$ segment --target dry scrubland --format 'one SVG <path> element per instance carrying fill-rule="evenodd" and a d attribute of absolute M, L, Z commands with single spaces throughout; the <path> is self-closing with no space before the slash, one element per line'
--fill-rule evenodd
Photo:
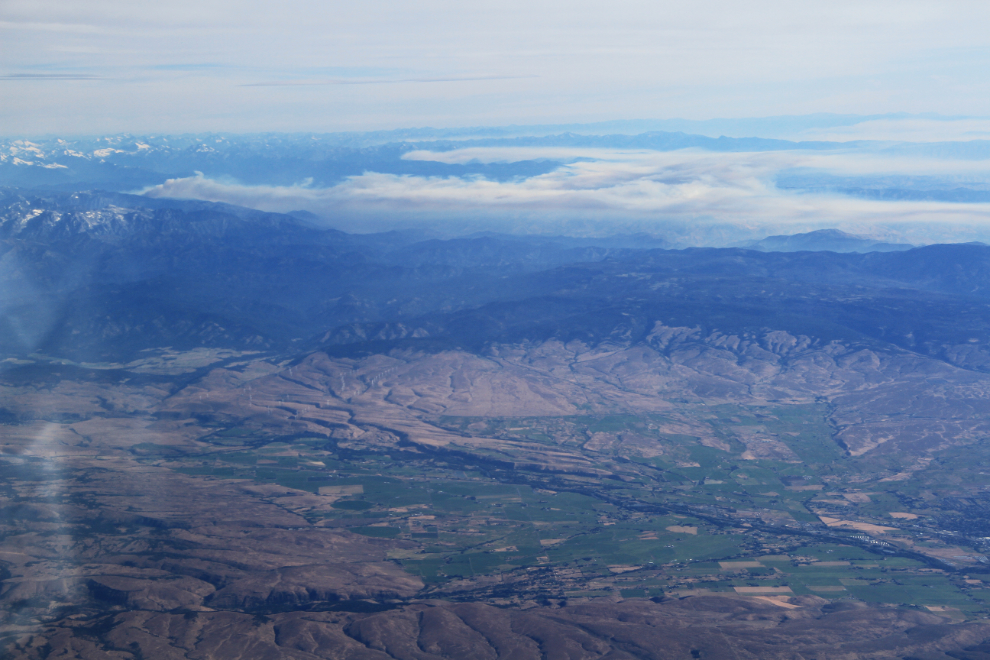
<path fill-rule="evenodd" d="M 990 576 L 970 508 L 989 479 L 990 456 L 978 441 L 987 433 L 990 377 L 915 354 L 820 342 L 782 332 L 732 336 L 658 324 L 643 344 L 555 342 L 492 346 L 486 353 L 397 351 L 347 359 L 318 352 L 287 362 L 257 354 L 165 355 L 161 360 L 90 368 L 28 359 L 5 373 L 2 439 L 2 628 L 11 658 L 486 658 L 876 658 L 973 657 L 990 636 Z"/>

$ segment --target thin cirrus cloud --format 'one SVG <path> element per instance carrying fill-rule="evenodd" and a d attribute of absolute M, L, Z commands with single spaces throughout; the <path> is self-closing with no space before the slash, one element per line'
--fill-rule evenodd
<path fill-rule="evenodd" d="M 504 162 L 535 157 L 566 161 L 550 173 L 505 182 L 477 177 L 427 177 L 366 172 L 331 187 L 291 186 L 247 186 L 198 176 L 170 180 L 145 192 L 154 197 L 191 198 L 237 204 L 270 211 L 308 210 L 347 230 L 372 231 L 399 228 L 426 217 L 456 233 L 467 229 L 513 230 L 523 225 L 528 232 L 556 232 L 577 221 L 597 234 L 632 228 L 660 232 L 673 226 L 696 223 L 729 225 L 757 233 L 781 226 L 792 232 L 829 226 L 882 235 L 896 224 L 915 242 L 938 241 L 948 228 L 971 227 L 967 236 L 990 230 L 990 204 L 964 204 L 930 201 L 880 201 L 829 194 L 805 194 L 777 189 L 774 182 L 778 173 L 796 168 L 846 174 L 883 171 L 911 174 L 925 171 L 926 163 L 869 158 L 854 154 L 826 155 L 802 152 L 736 153 L 729 154 L 687 150 L 674 152 L 562 149 L 483 149 L 410 153 L 406 158 L 439 160 L 452 163 L 477 161 Z M 986 162 L 940 163 L 943 174 L 990 181 Z"/>
<path fill-rule="evenodd" d="M 365 130 L 432 125 L 458 126 L 590 122 L 623 118 L 760 116 L 820 112 L 874 114 L 900 111 L 990 115 L 985 28 L 990 14 L 986 1 L 854 0 L 808 3 L 777 0 L 664 2 L 578 3 L 555 0 L 508 0 L 498 3 L 469 3 L 447 0 L 408 4 L 377 0 L 359 4 L 290 0 L 277 5 L 256 0 L 177 0 L 169 4 L 98 0 L 7 0 L 0 4 L 0 45 L 7 74 L 78 68 L 104 78 L 82 86 L 68 80 L 56 90 L 21 84 L 0 109 L 0 120 L 8 131 L 27 133 L 78 132 L 310 131 Z M 402 70 L 403 74 L 363 83 L 310 74 L 313 67 Z M 223 65 L 180 78 L 163 75 L 161 66 L 207 62 Z"/>
<path fill-rule="evenodd" d="M 340 78 L 318 79 L 283 80 L 249 83 L 245 83 L 239 86 L 246 87 L 315 86 L 324 85 L 361 85 L 407 83 L 431 83 L 499 80 L 509 80 L 536 77 L 529 75 L 521 75 L 478 74 L 474 75 L 449 76 L 441 77 L 402 77 L 380 78 Z"/>
<path fill-rule="evenodd" d="M 0 75 L 0 80 L 13 81 L 51 81 L 74 80 L 99 80 L 103 77 L 94 75 L 82 74 L 60 73 L 43 74 L 41 73 L 23 73 L 19 74 L 12 74 Z"/>

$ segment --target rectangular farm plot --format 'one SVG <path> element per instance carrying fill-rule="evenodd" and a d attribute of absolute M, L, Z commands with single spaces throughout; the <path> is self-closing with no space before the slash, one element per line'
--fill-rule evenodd
<path fill-rule="evenodd" d="M 681 533 L 685 534 L 698 535 L 698 529 L 696 526 L 678 525 L 672 525 L 665 528 L 668 531 L 675 533 Z"/>
<path fill-rule="evenodd" d="M 899 576 L 895 579 L 882 579 L 874 581 L 849 579 L 842 580 L 849 594 L 863 601 L 878 603 L 895 603 L 921 607 L 930 606 L 947 606 L 969 611 L 984 609 L 987 605 L 979 599 L 975 599 L 957 589 L 945 576 L 935 575 L 923 576 Z"/>
<path fill-rule="evenodd" d="M 898 528 L 890 527 L 855 521 L 847 520 L 826 516 L 819 516 L 822 523 L 829 527 L 845 528 L 868 533 L 881 534 L 899 531 Z"/>
<path fill-rule="evenodd" d="M 619 525 L 605 527 L 598 531 L 577 535 L 561 543 L 557 543 L 546 548 L 548 554 L 554 562 L 568 561 L 588 556 L 600 558 L 607 565 L 646 564 L 651 562 L 658 564 L 674 561 L 717 559 L 738 555 L 738 539 L 731 536 L 714 536 L 686 534 L 672 535 L 666 532 L 659 533 L 659 538 L 640 539 L 642 531 L 625 528 Z"/>
<path fill-rule="evenodd" d="M 359 494 L 363 494 L 364 490 L 363 485 L 344 485 L 340 486 L 323 486 L 319 487 L 319 494 L 326 496 L 347 496 Z"/>

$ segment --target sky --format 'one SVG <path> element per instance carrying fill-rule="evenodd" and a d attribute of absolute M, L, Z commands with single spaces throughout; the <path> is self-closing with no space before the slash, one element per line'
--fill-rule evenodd
<path fill-rule="evenodd" d="M 868 114 L 899 112 L 990 117 L 990 2 L 963 0 L 748 1 L 704 0 L 602 2 L 517 0 L 493 2 L 368 0 L 362 3 L 291 0 L 275 3 L 252 0 L 177 0 L 167 3 L 127 0 L 2 0 L 0 6 L 0 121 L 5 135 L 367 130 L 417 126 L 463 126 L 607 121 L 614 119 L 748 117 L 826 112 Z"/>

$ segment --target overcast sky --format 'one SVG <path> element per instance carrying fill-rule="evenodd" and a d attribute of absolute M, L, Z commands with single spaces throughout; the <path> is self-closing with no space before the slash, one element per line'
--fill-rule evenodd
<path fill-rule="evenodd" d="M 3 134 L 222 131 L 336 131 L 421 126 L 464 126 L 683 117 L 695 119 L 831 112 L 867 114 L 902 111 L 990 117 L 990 3 L 984 1 L 830 0 L 826 2 L 697 0 L 595 3 L 500 0 L 496 2 L 367 0 L 363 2 L 176 0 L 166 3 L 131 0 L 3 0 L 0 4 L 0 120 Z"/>

